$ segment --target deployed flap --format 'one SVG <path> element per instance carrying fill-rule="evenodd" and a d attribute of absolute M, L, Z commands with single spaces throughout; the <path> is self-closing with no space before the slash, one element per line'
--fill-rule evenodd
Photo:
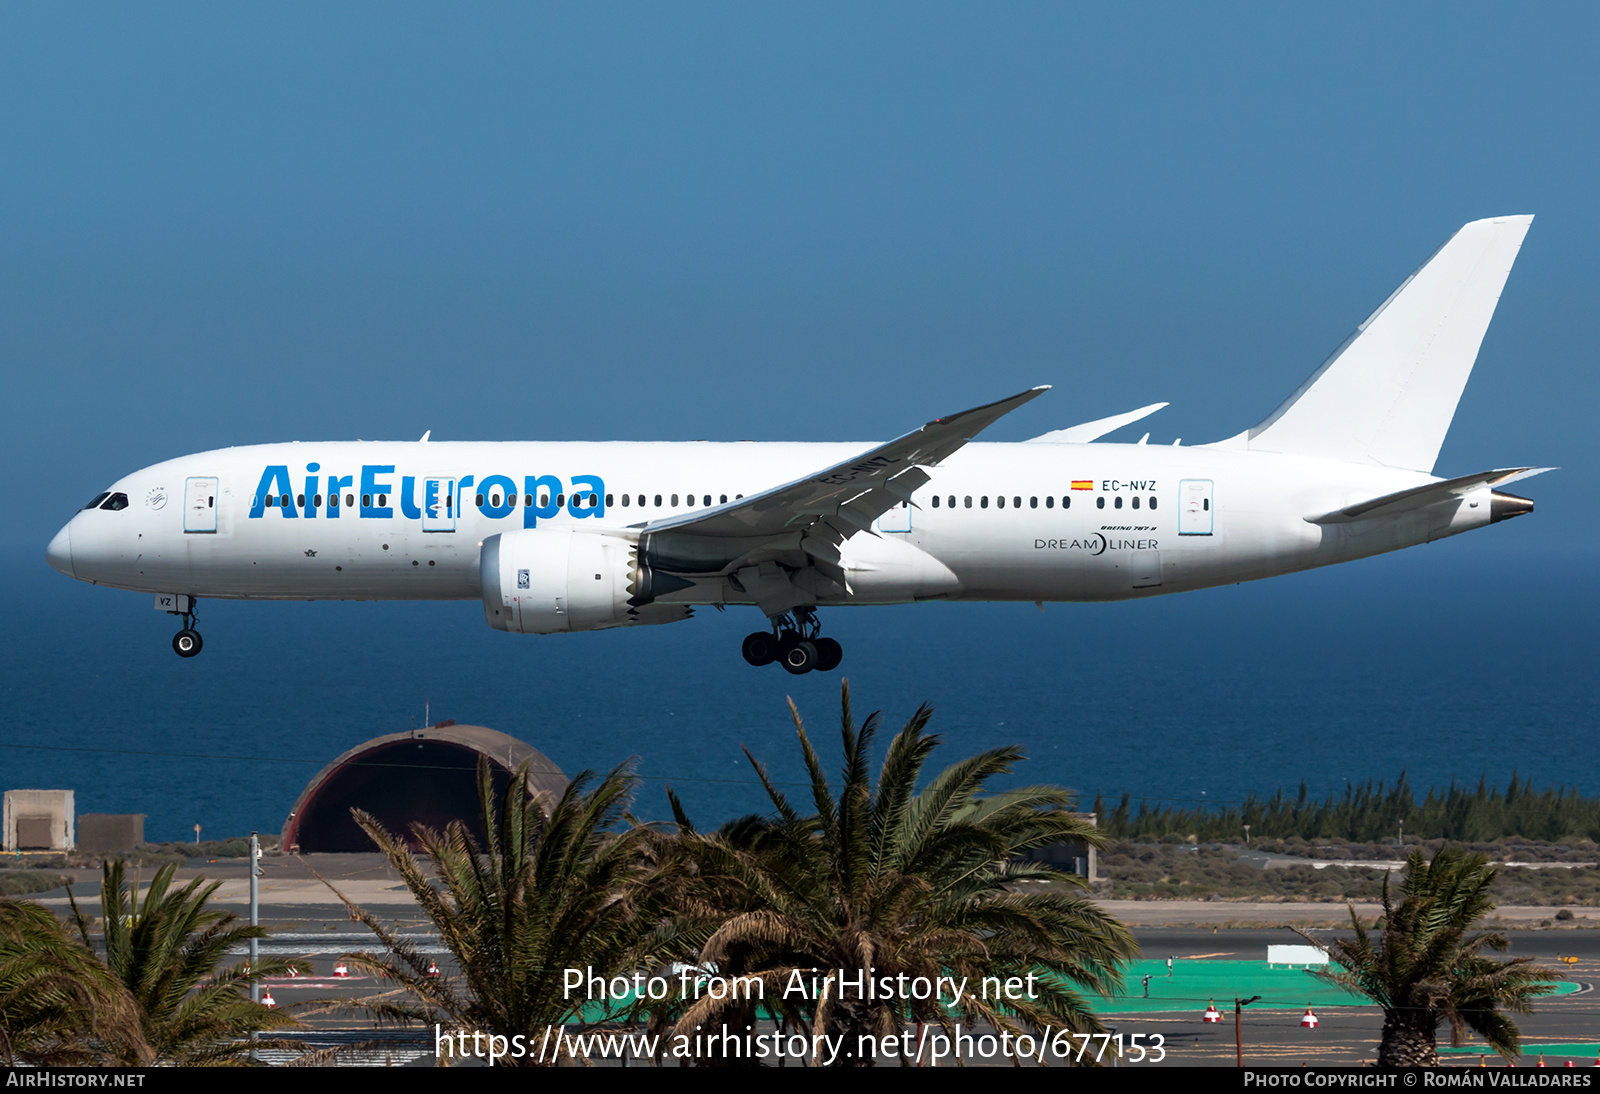
<path fill-rule="evenodd" d="M 1422 508 L 1458 497 L 1485 486 L 1493 488 L 1549 471 L 1554 468 L 1514 468 L 1488 471 L 1448 480 L 1444 480 L 1381 496 L 1319 516 L 1305 518 L 1314 524 L 1336 524 L 1388 517 Z"/>
<path fill-rule="evenodd" d="M 1505 282 L 1533 217 L 1512 216 L 1475 221 L 1462 227 L 1388 298 L 1270 417 L 1248 431 L 1247 446 L 1252 449 L 1431 472 Z"/>
<path fill-rule="evenodd" d="M 1088 443 L 1117 429 L 1146 417 L 1167 406 L 1169 402 L 1158 402 L 1125 413 L 1083 423 L 1032 438 L 1026 443 Z"/>
<path fill-rule="evenodd" d="M 688 533 L 701 537 L 746 537 L 772 535 L 828 517 L 839 522 L 834 526 L 846 537 L 866 528 L 872 521 L 927 479 L 896 484 L 890 481 L 920 465 L 934 465 L 951 455 L 998 418 L 1049 390 L 1043 385 L 988 405 L 931 421 L 919 429 L 810 476 L 729 503 L 645 524 L 642 533 L 653 538 L 663 533 Z"/>

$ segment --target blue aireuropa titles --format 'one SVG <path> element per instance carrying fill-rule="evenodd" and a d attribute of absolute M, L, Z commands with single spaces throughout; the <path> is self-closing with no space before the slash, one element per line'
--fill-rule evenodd
<path fill-rule="evenodd" d="M 569 489 L 562 479 L 554 475 L 524 476 L 521 498 L 512 476 L 492 474 L 475 484 L 475 477 L 422 476 L 419 496 L 419 476 L 401 476 L 395 490 L 395 465 L 362 465 L 358 493 L 353 475 L 320 475 L 321 464 L 311 462 L 298 489 L 293 482 L 287 465 L 266 465 L 253 496 L 249 519 L 259 519 L 275 509 L 283 518 L 317 518 L 320 509 L 328 519 L 338 519 L 346 509 L 353 509 L 361 519 L 393 519 L 396 505 L 403 519 L 452 522 L 461 512 L 460 498 L 470 497 L 476 510 L 488 519 L 504 519 L 521 509 L 525 529 L 535 527 L 539 519 L 556 517 L 564 509 L 575 519 L 605 516 L 606 497 L 603 479 L 595 475 L 572 476 Z"/>

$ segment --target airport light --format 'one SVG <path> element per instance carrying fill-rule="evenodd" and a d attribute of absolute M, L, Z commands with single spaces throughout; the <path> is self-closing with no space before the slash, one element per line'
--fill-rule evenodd
<path fill-rule="evenodd" d="M 1244 1000 L 1235 997 L 1236 1035 L 1236 1062 L 1238 1067 L 1242 1068 L 1242 1008 L 1259 1000 L 1261 996 L 1257 995 Z"/>

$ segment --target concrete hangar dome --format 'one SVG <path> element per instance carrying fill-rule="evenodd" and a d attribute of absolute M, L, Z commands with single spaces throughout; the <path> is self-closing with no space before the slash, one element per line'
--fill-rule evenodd
<path fill-rule="evenodd" d="M 356 807 L 374 816 L 391 834 L 403 835 L 415 850 L 414 823 L 441 831 L 453 820 L 462 820 L 482 846 L 485 839 L 477 790 L 477 768 L 480 756 L 490 761 L 496 794 L 502 793 L 515 769 L 527 762 L 532 792 L 545 794 L 552 803 L 565 790 L 568 780 L 555 764 L 532 746 L 494 729 L 445 721 L 421 729 L 378 737 L 354 747 L 324 767 L 302 791 L 282 830 L 281 847 L 308 853 L 375 851 L 376 847 L 350 816 Z"/>

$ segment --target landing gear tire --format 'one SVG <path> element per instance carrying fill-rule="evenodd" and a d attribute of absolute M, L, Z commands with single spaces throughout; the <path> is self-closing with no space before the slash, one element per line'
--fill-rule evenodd
<path fill-rule="evenodd" d="M 744 639 L 742 649 L 745 660 L 752 666 L 760 667 L 773 663 L 779 657 L 779 644 L 777 638 L 770 632 L 754 632 Z"/>
<path fill-rule="evenodd" d="M 820 637 L 812 641 L 818 652 L 817 670 L 827 672 L 837 668 L 842 661 L 843 653 L 841 644 L 832 638 Z"/>
<path fill-rule="evenodd" d="M 809 672 L 818 667 L 820 658 L 817 645 L 806 639 L 798 639 L 785 645 L 781 655 L 781 662 L 786 670 L 793 675 L 801 675 Z"/>
<path fill-rule="evenodd" d="M 188 658 L 196 655 L 201 651 L 203 643 L 201 636 L 197 631 L 185 627 L 174 636 L 172 644 L 175 651 L 180 657 Z"/>

